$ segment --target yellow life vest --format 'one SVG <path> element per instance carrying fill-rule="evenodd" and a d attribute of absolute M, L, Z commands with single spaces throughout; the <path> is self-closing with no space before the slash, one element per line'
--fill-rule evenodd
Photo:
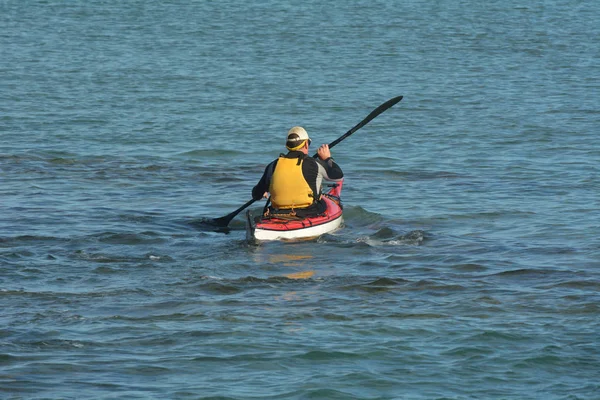
<path fill-rule="evenodd" d="M 278 161 L 272 176 L 269 188 L 270 198 L 274 208 L 283 209 L 304 208 L 310 206 L 314 201 L 314 193 L 305 179 L 302 172 L 303 159 L 279 157 Z"/>

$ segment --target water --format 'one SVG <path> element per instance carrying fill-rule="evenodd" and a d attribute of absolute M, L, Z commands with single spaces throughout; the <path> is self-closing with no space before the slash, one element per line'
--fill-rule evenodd
<path fill-rule="evenodd" d="M 316 1 L 266 2 L 43 1 L 0 1 L 0 397 L 10 399 L 86 398 L 295 399 L 596 399 L 600 397 L 600 240 L 598 143 L 600 52 L 598 45 L 600 5 L 574 0 L 545 2 L 359 1 L 335 6 Z M 197 229 L 198 220 L 226 215 L 246 202 L 265 165 L 282 151 L 285 133 L 292 125 L 304 125 L 316 144 L 335 140 L 385 101 L 401 94 L 405 98 L 331 151 L 344 170 L 345 228 L 311 243 L 255 245 L 245 243 L 243 219 L 235 218 L 228 233 Z"/>

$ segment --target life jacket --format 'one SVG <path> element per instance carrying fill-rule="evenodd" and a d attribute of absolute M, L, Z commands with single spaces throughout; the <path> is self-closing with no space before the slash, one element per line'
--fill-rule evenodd
<path fill-rule="evenodd" d="M 303 174 L 302 169 L 304 158 L 300 157 L 288 158 L 282 155 L 278 159 L 277 163 L 270 182 L 269 191 L 273 207 L 280 209 L 287 209 L 304 208 L 310 206 L 314 201 L 314 194 Z"/>

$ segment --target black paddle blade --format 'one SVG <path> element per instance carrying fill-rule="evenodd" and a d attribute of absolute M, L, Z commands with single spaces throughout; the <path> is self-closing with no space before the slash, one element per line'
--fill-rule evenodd
<path fill-rule="evenodd" d="M 199 230 L 206 231 L 211 231 L 227 233 L 231 230 L 228 227 L 228 225 L 231 220 L 225 220 L 223 216 L 222 218 L 202 218 L 195 220 L 190 223 L 193 227 Z"/>
<path fill-rule="evenodd" d="M 252 204 L 257 200 L 251 199 L 243 205 L 231 213 L 225 216 L 218 218 L 202 218 L 197 221 L 195 221 L 193 225 L 200 229 L 204 229 L 213 230 L 221 232 L 228 232 L 229 230 L 227 227 L 232 220 L 242 211 L 246 208 Z"/>

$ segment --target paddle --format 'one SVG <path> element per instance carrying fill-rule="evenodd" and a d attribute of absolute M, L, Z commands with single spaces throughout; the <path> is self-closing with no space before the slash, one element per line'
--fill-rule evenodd
<path fill-rule="evenodd" d="M 354 133 L 382 113 L 397 103 L 402 100 L 403 96 L 397 96 L 387 101 L 376 108 L 365 118 L 343 135 L 329 144 L 330 149 Z M 222 217 L 213 219 L 206 219 L 202 220 L 202 224 L 208 225 L 217 228 L 226 228 L 233 219 L 242 211 L 258 200 L 251 199 L 243 205 L 234 211 Z M 319 154 L 316 154 L 312 157 L 316 158 Z"/>

